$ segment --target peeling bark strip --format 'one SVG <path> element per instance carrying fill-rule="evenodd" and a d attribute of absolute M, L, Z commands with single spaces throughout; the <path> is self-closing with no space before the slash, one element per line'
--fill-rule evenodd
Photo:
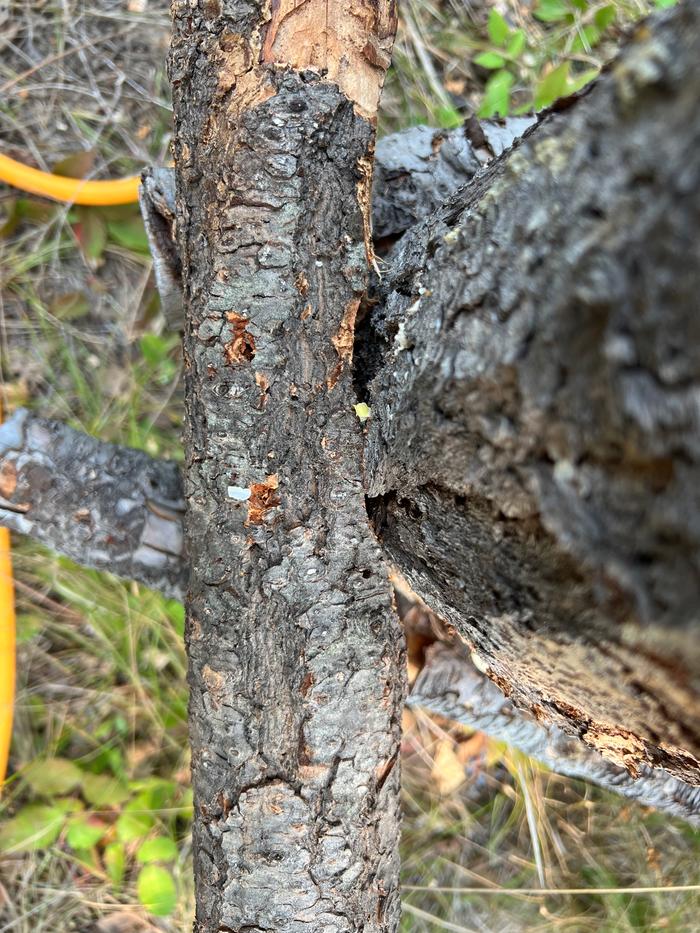
<path fill-rule="evenodd" d="M 192 559 L 187 628 L 195 814 L 194 841 L 198 931 L 390 931 L 398 927 L 398 742 L 403 689 L 402 639 L 381 554 L 368 528 L 361 477 L 362 434 L 357 421 L 349 367 L 353 317 L 366 283 L 366 168 L 373 141 L 373 120 L 393 29 L 393 5 L 385 2 L 300 4 L 208 1 L 198 6 L 175 1 L 170 69 L 174 92 L 177 211 L 186 305 L 186 535 Z M 351 69 L 338 58 L 341 43 L 350 50 Z"/>
<path fill-rule="evenodd" d="M 356 366 L 374 367 L 366 460 L 376 521 L 384 547 L 417 592 L 466 637 L 492 679 L 521 706 L 559 725 L 632 773 L 645 765 L 661 767 L 689 783 L 700 784 L 700 439 L 697 402 L 700 383 L 700 70 L 700 3 L 691 0 L 637 28 L 629 44 L 587 95 L 548 115 L 512 149 L 456 194 L 435 216 L 407 234 L 384 279 L 374 324 L 386 352 L 379 365 L 358 355 Z"/>
<path fill-rule="evenodd" d="M 0 427 L 0 525 L 28 535 L 80 563 L 141 582 L 168 595 L 179 598 L 184 572 L 182 522 L 184 505 L 179 465 L 173 462 L 157 461 L 140 451 L 107 444 L 57 422 L 37 418 L 20 409 Z"/>

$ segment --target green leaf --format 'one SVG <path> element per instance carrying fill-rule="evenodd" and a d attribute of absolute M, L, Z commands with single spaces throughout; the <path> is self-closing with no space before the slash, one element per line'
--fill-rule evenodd
<path fill-rule="evenodd" d="M 503 57 L 493 52 L 482 52 L 474 58 L 474 63 L 482 67 L 490 69 L 496 69 L 501 68 L 505 65 L 505 61 Z"/>
<path fill-rule="evenodd" d="M 150 365 L 155 366 L 159 365 L 167 357 L 170 350 L 170 343 L 166 337 L 147 332 L 139 341 L 139 347 L 144 358 Z"/>
<path fill-rule="evenodd" d="M 570 63 L 565 61 L 549 72 L 537 85 L 535 96 L 535 107 L 538 109 L 548 106 L 559 98 L 565 95 L 568 91 L 569 73 Z"/>
<path fill-rule="evenodd" d="M 496 46 L 504 46 L 510 35 L 511 30 L 505 18 L 493 7 L 490 12 L 487 27 L 489 37 Z"/>
<path fill-rule="evenodd" d="M 107 222 L 107 230 L 111 239 L 119 245 L 134 252 L 147 255 L 151 254 L 145 230 L 140 215 L 135 215 L 123 220 Z"/>
<path fill-rule="evenodd" d="M 191 786 L 183 789 L 180 800 L 180 806 L 183 811 L 189 815 L 190 815 L 193 809 L 193 790 Z"/>
<path fill-rule="evenodd" d="M 78 850 L 90 849 L 98 843 L 103 838 L 107 827 L 103 824 L 95 822 L 91 822 L 88 817 L 82 815 L 77 817 L 73 817 L 69 823 L 66 835 L 66 841 L 71 848 Z"/>
<path fill-rule="evenodd" d="M 42 796 L 51 797 L 68 793 L 81 783 L 83 778 L 83 773 L 74 763 L 66 759 L 56 758 L 34 760 L 23 772 L 23 776 L 35 793 Z"/>
<path fill-rule="evenodd" d="M 16 639 L 18 644 L 23 644 L 33 639 L 43 628 L 45 624 L 45 620 L 36 615 L 27 613 L 21 613 L 17 615 L 16 624 Z"/>
<path fill-rule="evenodd" d="M 184 605 L 181 603 L 173 600 L 168 602 L 166 612 L 177 634 L 181 637 L 184 635 L 185 623 L 185 612 Z"/>
<path fill-rule="evenodd" d="M 57 838 L 62 828 L 65 819 L 63 811 L 56 807 L 41 805 L 26 806 L 13 818 L 5 822 L 0 828 L 0 852 L 15 854 L 19 853 L 30 852 L 49 847 Z"/>
<path fill-rule="evenodd" d="M 452 129 L 460 126 L 463 122 L 463 117 L 455 108 L 447 106 L 438 107 L 437 117 L 440 127 L 448 129 Z"/>
<path fill-rule="evenodd" d="M 507 116 L 510 102 L 510 90 L 514 81 L 513 75 L 506 70 L 501 70 L 492 75 L 486 83 L 483 101 L 478 116 L 487 117 L 495 115 Z"/>
<path fill-rule="evenodd" d="M 514 59 L 519 57 L 525 49 L 526 43 L 526 35 L 522 29 L 518 29 L 512 36 L 506 48 L 506 52 L 507 56 Z"/>
<path fill-rule="evenodd" d="M 559 22 L 572 15 L 568 5 L 560 0 L 540 0 L 534 14 L 535 18 L 543 22 Z"/>
<path fill-rule="evenodd" d="M 654 0 L 655 6 L 659 9 L 665 9 L 675 5 L 678 0 Z"/>
<path fill-rule="evenodd" d="M 103 857 L 105 868 L 108 875 L 114 886 L 118 887 L 121 883 L 124 877 L 126 864 L 125 850 L 123 844 L 119 842 L 114 842 L 106 846 Z"/>
<path fill-rule="evenodd" d="M 597 10 L 594 15 L 594 22 L 598 29 L 602 32 L 610 26 L 614 21 L 616 17 L 616 7 L 611 4 Z"/>
<path fill-rule="evenodd" d="M 4 207 L 6 212 L 0 225 L 0 239 L 6 239 L 12 235 L 19 225 L 22 219 L 22 211 L 19 203 L 19 199 L 14 198 L 6 200 Z"/>
<path fill-rule="evenodd" d="M 99 809 L 111 808 L 125 801 L 130 795 L 129 788 L 116 778 L 110 775 L 94 774 L 85 774 L 83 778 L 83 794 L 88 803 L 92 804 L 94 808 Z"/>
<path fill-rule="evenodd" d="M 151 777 L 130 782 L 131 789 L 139 792 L 137 796 L 124 808 L 128 811 L 149 810 L 158 810 L 170 805 L 177 789 L 175 782 L 156 777 Z"/>
<path fill-rule="evenodd" d="M 577 32 L 572 42 L 571 48 L 572 52 L 583 52 L 587 53 L 591 51 L 599 41 L 601 37 L 601 31 L 593 24 L 589 24 L 580 28 Z"/>
<path fill-rule="evenodd" d="M 118 818 L 116 824 L 116 831 L 118 839 L 122 842 L 127 843 L 143 838 L 152 830 L 155 824 L 155 818 L 151 813 L 143 812 L 131 812 L 125 810 Z"/>
<path fill-rule="evenodd" d="M 139 344 L 141 351 L 146 362 L 154 371 L 154 379 L 162 384 L 168 383 L 174 376 L 177 370 L 177 365 L 170 355 L 174 347 L 173 334 L 168 334 L 160 336 L 149 332 L 140 339 Z"/>
<path fill-rule="evenodd" d="M 579 90 L 597 77 L 600 72 L 598 68 L 593 68 L 580 73 L 570 78 L 567 90 L 568 93 L 573 93 Z"/>
<path fill-rule="evenodd" d="M 164 836 L 159 836 L 146 840 L 140 847 L 136 855 L 137 861 L 143 864 L 154 862 L 169 862 L 173 861 L 177 858 L 178 852 L 177 845 L 171 838 Z"/>
<path fill-rule="evenodd" d="M 175 908 L 177 901 L 177 896 L 175 884 L 173 877 L 166 869 L 156 865 L 147 865 L 141 871 L 137 880 L 137 892 L 140 903 L 154 916 L 165 916 L 171 914 Z"/>
<path fill-rule="evenodd" d="M 53 802 L 53 806 L 65 814 L 75 813 L 84 811 L 85 808 L 83 802 L 79 799 L 73 796 L 67 796 L 69 797 L 56 798 Z"/>
<path fill-rule="evenodd" d="M 98 264 L 104 252 L 107 241 L 107 225 L 100 211 L 94 208 L 80 207 L 78 211 L 78 222 L 74 228 L 75 234 L 84 255 L 93 268 Z"/>

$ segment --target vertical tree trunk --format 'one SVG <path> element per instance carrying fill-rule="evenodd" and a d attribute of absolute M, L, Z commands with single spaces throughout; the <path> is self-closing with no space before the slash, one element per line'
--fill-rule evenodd
<path fill-rule="evenodd" d="M 368 529 L 361 476 L 362 431 L 355 414 L 350 370 L 355 316 L 366 282 L 369 245 L 368 213 L 375 111 L 395 26 L 393 4 L 386 2 L 227 2 L 205 0 L 197 6 L 176 0 L 170 69 L 174 92 L 179 244 L 183 261 L 186 314 L 186 539 L 191 561 L 187 632 L 190 672 L 198 931 L 375 931 L 396 929 L 398 921 L 398 748 L 402 685 L 402 643 L 383 560 Z"/>

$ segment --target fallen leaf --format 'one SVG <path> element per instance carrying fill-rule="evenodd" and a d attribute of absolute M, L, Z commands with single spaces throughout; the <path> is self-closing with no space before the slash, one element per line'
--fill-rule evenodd
<path fill-rule="evenodd" d="M 438 741 L 431 774 L 439 793 L 443 795 L 449 795 L 460 787 L 466 778 L 464 768 L 455 751 L 452 739 L 443 738 Z"/>

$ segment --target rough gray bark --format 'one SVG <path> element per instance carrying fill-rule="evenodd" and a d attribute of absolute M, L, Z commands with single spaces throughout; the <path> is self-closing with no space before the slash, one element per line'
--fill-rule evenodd
<path fill-rule="evenodd" d="M 696 785 L 700 776 L 698 605 L 698 344 L 700 131 L 697 107 L 700 13 L 695 0 L 646 25 L 589 94 L 544 118 L 520 145 L 483 171 L 430 220 L 407 236 L 384 279 L 370 333 L 385 343 L 357 360 L 357 385 L 371 384 L 373 416 L 365 449 L 370 507 L 386 551 L 421 593 L 470 641 L 478 666 L 537 717 L 554 722 L 633 773 L 655 766 Z M 347 74 L 322 78 L 305 62 L 281 69 L 294 47 L 294 25 L 317 6 L 275 4 L 265 24 L 256 6 L 213 4 L 194 10 L 177 3 L 173 72 L 178 119 L 179 225 L 189 313 L 186 341 L 191 431 L 188 440 L 189 535 L 196 561 L 189 612 L 200 928 L 385 929 L 396 923 L 395 811 L 398 636 L 390 617 L 388 589 L 377 551 L 368 543 L 359 487 L 361 450 L 349 378 L 354 316 L 364 284 L 370 128 L 358 98 L 342 91 Z M 382 61 L 381 50 L 369 42 L 358 58 Z M 364 768 L 363 804 L 353 797 Z M 370 736 L 358 729 L 367 707 Z M 298 825 L 301 848 L 289 843 Z"/>
<path fill-rule="evenodd" d="M 192 563 L 187 609 L 192 758 L 195 799 L 194 854 L 198 931 L 394 931 L 398 923 L 398 750 L 403 688 L 402 635 L 393 608 L 386 567 L 368 525 L 361 478 L 362 431 L 355 413 L 350 367 L 355 315 L 366 284 L 373 119 L 395 23 L 390 3 L 333 4 L 312 0 L 305 4 L 175 3 L 170 69 L 174 97 L 177 222 L 185 297 L 186 434 L 186 538 Z"/>
<path fill-rule="evenodd" d="M 535 122 L 535 117 L 514 117 L 501 121 L 472 119 L 463 126 L 449 131 L 417 126 L 383 137 L 376 145 L 372 207 L 373 231 L 375 239 L 379 241 L 398 236 L 437 208 L 452 192 L 472 179 L 481 166 L 498 156 Z"/>
<path fill-rule="evenodd" d="M 700 783 L 700 442 L 697 401 L 700 382 L 700 109 L 700 4 L 693 0 L 640 26 L 617 60 L 588 93 L 551 113 L 428 220 L 405 236 L 382 281 L 369 344 L 384 340 L 384 354 L 356 360 L 363 379 L 372 377 L 365 469 L 375 522 L 385 550 L 420 595 L 463 634 L 494 681 L 522 707 L 582 738 L 610 760 L 633 771 L 653 765 L 693 784 Z"/>
<path fill-rule="evenodd" d="M 179 466 L 173 462 L 155 460 L 143 452 L 105 443 L 55 421 L 37 418 L 25 410 L 17 410 L 0 428 L 0 524 L 16 532 L 28 535 L 84 565 L 111 572 L 128 579 L 136 579 L 168 595 L 180 598 L 185 574 L 182 526 L 184 504 Z"/>

